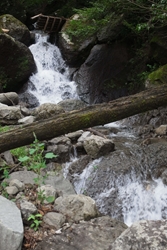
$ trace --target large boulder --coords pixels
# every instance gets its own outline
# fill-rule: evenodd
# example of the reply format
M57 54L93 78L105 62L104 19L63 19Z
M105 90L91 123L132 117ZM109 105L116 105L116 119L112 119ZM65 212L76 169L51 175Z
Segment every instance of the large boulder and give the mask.
M97 217L99 215L98 211L96 207L95 201L89 197L84 195L79 195L75 194L77 195L71 195L57 198L55 201L54 205L54 209L59 212L67 216L68 221L72 221L77 222L83 220L89 220L89 219Z
M16 91L27 81L29 77L36 69L36 67L34 59L32 54L27 46L17 41L13 38L10 36L6 34L0 33L0 90L11 91Z
M0 245L0 249L3 250L21 250L22 248L22 243L24 234L23 233L23 225L20 211L17 207L14 202L10 201L5 198L1 196L0 197Z
M17 105L19 101L19 98L17 93L13 92L7 92L9 93L4 93L0 94L0 103L5 104L10 106Z
M82 250L80 249L89 250L106 250L110 249L111 245L114 241L127 227L125 224L119 221L115 220L108 216L101 216L103 217L96 218L89 221L82 221L78 224L74 224L66 228L63 228L62 233L48 237L38 244L35 250L46 250L50 249L59 250Z
M116 240L112 245L113 246L109 249L120 250L142 250L140 249L149 250L155 250L153 249L160 250L166 250L167 248L167 221L165 220L159 221L161 220L158 221L140 221L135 223L129 228L124 231Z
M157 85L164 84L166 84L167 80L167 64L164 65L160 67L159 68L148 75L148 79L146 81L146 87L153 87Z
M87 57L89 54L90 50L93 46L96 40L96 36L86 37L85 39L79 40L77 38L77 44L75 37L72 39L69 37L66 31L67 28L68 30L68 24L70 21L70 19L69 18L64 26L61 31L59 38L59 45L61 52L63 56L66 60L68 65L71 67L77 67L81 65ZM80 17L78 15L74 15L71 19L76 19Z
M0 28L4 29L8 31L8 35L9 35L18 41L22 42L23 43L28 46L30 45L30 41L31 37L30 36L30 32L28 28L21 22L13 16L8 14L7 14L0 16Z
M128 60L128 52L126 44L116 43L112 44L99 44L94 46L90 53L90 54L84 63L77 72L74 76L74 79L77 84L78 88L77 87L78 94L83 101L90 104L97 103L106 102L119 97L123 96L127 94L127 89L124 84L125 84L127 75L127 71L126 67Z
M23 117L20 109L20 106L8 106L4 104L0 103L0 124L8 125L13 124L17 124L19 119L21 119Z
M94 135L90 135L92 136L89 136L85 139L83 144L84 148L88 155L89 155L93 158L97 158L104 155L108 154L112 151L114 151L114 144L111 139L106 139L102 137Z
M57 104L49 103L45 103L36 108L32 111L32 116L33 114L36 118L36 120L41 120L50 118L52 116L59 115L57 114L64 113L64 109L60 106Z

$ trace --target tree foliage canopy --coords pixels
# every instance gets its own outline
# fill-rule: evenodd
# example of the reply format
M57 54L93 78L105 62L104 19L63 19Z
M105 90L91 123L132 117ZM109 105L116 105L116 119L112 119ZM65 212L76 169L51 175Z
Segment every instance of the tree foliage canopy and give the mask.
M123 0L125 1L119 0L97 0L99 1L92 2L92 6L88 8L84 8L79 10L74 10L79 14L80 18L76 20L72 20L68 28L68 35L77 37L80 37L94 34L109 21L112 17L115 18L114 16L123 16L123 25L133 33L141 33L143 36L146 32L148 34L151 30L164 27L167 25L167 7L166 0Z

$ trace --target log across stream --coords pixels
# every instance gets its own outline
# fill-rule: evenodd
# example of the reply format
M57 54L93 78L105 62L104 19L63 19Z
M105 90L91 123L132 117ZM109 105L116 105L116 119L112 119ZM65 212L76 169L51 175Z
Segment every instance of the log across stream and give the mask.
M10 131L4 133L0 135L0 153L11 149L30 144L34 141L34 132L38 140L48 140L61 135L81 129L85 129L91 127L99 125L103 125L112 122L117 121L130 116L158 108L158 107L167 106L167 86L164 85L149 89L141 92L137 94L125 97L120 98L116 100L106 103L93 105L83 109L76 111L69 112L58 115L42 121L35 122L29 125L26 125L21 128L17 128Z

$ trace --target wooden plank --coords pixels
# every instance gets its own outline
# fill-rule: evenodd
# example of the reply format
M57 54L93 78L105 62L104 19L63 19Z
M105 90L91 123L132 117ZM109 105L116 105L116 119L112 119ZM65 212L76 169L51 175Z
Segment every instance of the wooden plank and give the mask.
M42 15L42 13L39 14L32 17L30 18L33 19L34 19Z
M46 29L48 24L49 18L48 16L47 19L47 20L44 27L44 32Z

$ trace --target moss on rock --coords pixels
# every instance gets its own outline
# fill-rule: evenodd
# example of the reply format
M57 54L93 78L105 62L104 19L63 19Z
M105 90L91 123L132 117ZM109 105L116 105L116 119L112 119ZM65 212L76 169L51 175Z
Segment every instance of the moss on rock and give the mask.
M159 68L155 71L150 74L149 75L147 81L147 85L151 87L152 86L156 85L165 84L167 83L167 64L165 65L164 65Z
M5 29L9 30L8 35L12 36L12 37L21 42L25 44L26 45L30 45L30 33L27 27L20 21L11 15L7 14L0 16L0 29Z

